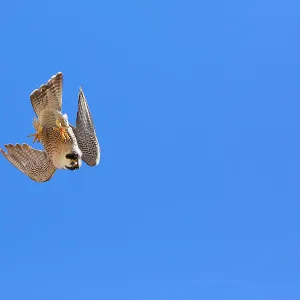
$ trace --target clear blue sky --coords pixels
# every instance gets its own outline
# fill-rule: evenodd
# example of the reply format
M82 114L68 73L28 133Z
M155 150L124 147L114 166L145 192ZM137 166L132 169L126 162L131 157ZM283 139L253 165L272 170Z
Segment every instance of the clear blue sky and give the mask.
M78 89L82 85L91 109L102 150L100 165L94 169L84 165L78 172L60 171L47 184L34 183L1 157L0 232L0 299L59 300L142 300L192 300L207 299L254 300L300 299L300 70L300 3L295 1L157 1L22 1L4 1L1 5L0 34L1 97L0 144L31 142L26 136L34 131L31 122L34 115L28 95L58 71L64 72L63 109L73 124L76 118Z

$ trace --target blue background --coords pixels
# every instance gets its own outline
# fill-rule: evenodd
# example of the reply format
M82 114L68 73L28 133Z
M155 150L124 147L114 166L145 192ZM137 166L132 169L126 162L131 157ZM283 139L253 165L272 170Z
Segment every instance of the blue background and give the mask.
M59 71L64 72L63 109L73 124L76 118L78 89L82 86L91 110L102 150L100 164L93 169L85 165L78 172L58 171L50 182L40 184L33 182L1 157L0 232L0 299L60 299L65 300L90 299L170 300L215 299L300 299L300 239L299 234L300 184L300 66L299 1L195 1L157 1L54 1L4 1L1 5L0 34L1 97L0 144L31 142L26 136L33 132L32 121L34 114L29 99L30 93Z

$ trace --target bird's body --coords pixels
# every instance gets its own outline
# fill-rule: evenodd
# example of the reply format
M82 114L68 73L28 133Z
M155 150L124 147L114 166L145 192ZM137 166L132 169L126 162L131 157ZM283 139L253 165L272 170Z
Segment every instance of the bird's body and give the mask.
M54 166L58 169L65 169L70 163L66 157L66 155L74 153L81 157L82 153L78 146L77 140L73 131L68 122L67 115L62 115L62 113L56 110L52 109L44 109L41 113L37 120L34 121L34 126L37 130L40 125L42 129L40 136L40 140ZM61 123L61 126L66 128L66 132L69 137L69 141L64 141L61 136L60 132L52 129L57 127L57 122Z
M65 169L74 170L79 169L83 159L88 165L93 166L98 164L100 159L100 149L89 109L85 97L81 88L79 92L78 109L76 127L69 124L67 115L62 113L62 85L63 77L62 73L58 73L38 89L34 90L30 96L32 106L37 116L33 123L36 133L31 135L43 145L45 151L36 150L26 144L20 145L5 145L8 151L6 154L1 148L0 152L13 164L32 179L39 182L43 182L49 180L57 169Z

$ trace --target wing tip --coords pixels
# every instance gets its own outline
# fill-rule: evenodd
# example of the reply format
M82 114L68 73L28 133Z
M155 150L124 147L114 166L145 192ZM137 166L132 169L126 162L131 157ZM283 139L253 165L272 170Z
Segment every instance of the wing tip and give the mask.
M63 74L62 72L58 72L50 78L47 83L48 84L52 83L53 82L58 80L62 80L63 78Z
M83 160L91 167L97 166L100 162L100 149L99 147L99 152L98 152L96 157L93 159L91 160L85 158L87 157L83 157Z
M34 96L35 94L39 92L43 92L47 89L49 84L56 79L62 79L63 77L63 73L61 72L59 72L57 73L50 78L47 82L47 83L42 84L40 87L34 90L33 91L30 95L30 97Z
M84 98L85 97L84 94L82 87L80 85L78 96L79 99L83 97Z

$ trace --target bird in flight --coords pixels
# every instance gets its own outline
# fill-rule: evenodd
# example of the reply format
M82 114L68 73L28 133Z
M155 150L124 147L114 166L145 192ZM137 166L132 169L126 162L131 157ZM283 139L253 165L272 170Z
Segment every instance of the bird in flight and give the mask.
M78 98L78 109L76 123L76 127L72 126L68 121L68 116L62 113L62 94L63 74L60 72L48 79L48 82L32 92L30 96L30 100L34 111L37 117L33 120L33 125L36 131L34 134L28 135L34 138L33 142L37 141L41 143L45 151L38 150L33 148L27 144L18 144L14 145L10 144L5 145L7 152L0 149L0 151L8 161L33 180L37 182L44 182L50 180L57 169L76 170L80 168L83 161L90 166L96 166L100 160L100 148L96 134L91 114L85 96L80 87Z

